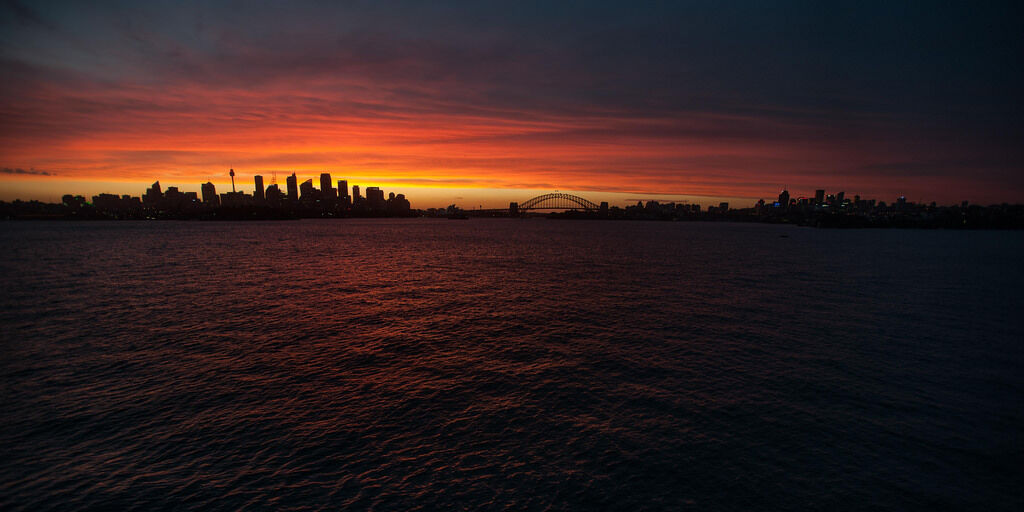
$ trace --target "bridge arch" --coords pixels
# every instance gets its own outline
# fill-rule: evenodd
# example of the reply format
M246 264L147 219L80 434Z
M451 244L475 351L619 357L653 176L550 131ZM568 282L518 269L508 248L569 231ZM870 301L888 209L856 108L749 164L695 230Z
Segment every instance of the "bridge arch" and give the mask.
M558 209L574 209L595 210L600 209L598 205L584 198L570 194L564 193L549 193L532 198L518 205L519 210Z

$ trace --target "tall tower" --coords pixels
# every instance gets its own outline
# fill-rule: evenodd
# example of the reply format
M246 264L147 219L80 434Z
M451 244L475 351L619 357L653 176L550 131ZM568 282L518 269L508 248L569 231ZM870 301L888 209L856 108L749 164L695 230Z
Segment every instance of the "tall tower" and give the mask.
M298 187L296 174L294 172L286 178L287 188L287 196L290 201L298 201Z
M234 193L236 192L235 187L234 179L235 175L233 168L231 168L229 173L232 183L232 192Z
M317 194L314 188L312 179L308 179L299 185L300 195L300 199L304 202L311 203L317 199Z
M322 198L329 201L335 197L334 191L332 187L331 177L329 173L322 173L320 176L321 194Z
M215 185L211 182L208 181L207 183L201 185L201 188L203 200L204 203L215 204L219 202L216 192Z
M263 181L263 176L259 175L254 176L255 183L255 187L254 196L256 200L261 201L265 200Z

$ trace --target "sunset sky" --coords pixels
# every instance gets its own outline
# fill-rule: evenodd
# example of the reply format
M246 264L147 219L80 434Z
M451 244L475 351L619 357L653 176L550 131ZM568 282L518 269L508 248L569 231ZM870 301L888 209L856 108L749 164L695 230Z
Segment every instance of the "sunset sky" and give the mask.
M786 186L798 197L820 187L889 201L901 193L915 201L1024 202L1024 36L1024 19L1014 3L872 2L831 3L727 2L640 3L576 2L175 2L4 2L0 8L0 199L56 199L62 194L140 193L152 181L198 192L201 181L227 185L229 167L248 191L254 174L315 178L327 170L336 178L406 193L419 208L449 204L496 206L551 190L576 191L592 199L683 198L702 203L721 198L742 201L773 197Z

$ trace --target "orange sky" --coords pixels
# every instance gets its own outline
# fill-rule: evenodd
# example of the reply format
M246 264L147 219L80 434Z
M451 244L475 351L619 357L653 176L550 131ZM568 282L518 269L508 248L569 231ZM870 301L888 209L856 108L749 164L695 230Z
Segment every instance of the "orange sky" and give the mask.
M871 176L844 175L840 168L871 165L872 155L813 133L815 127L795 126L768 119L698 112L681 117L636 117L627 112L597 110L555 114L487 109L447 111L444 105L407 103L378 95L368 86L357 87L340 102L281 85L259 89L220 89L144 87L74 88L48 84L25 92L19 105L8 105L6 113L21 129L4 131L0 143L5 167L49 174L4 174L0 199L54 199L65 193L95 194L103 191L138 195L153 180L195 191L207 179L226 186L228 167L235 167L241 188L251 189L251 175L291 174L315 179L325 171L352 184L377 185L409 195L418 207L443 206L457 199L494 206L536 191L572 190L621 203L634 197L687 199L704 203L773 197L784 185L808 196L815 187L856 190L866 194L878 189ZM907 191L939 195L908 178L903 182ZM786 132L788 139L749 137L748 133ZM889 179L889 188L901 180Z
M506 206L535 192L574 191L619 205L641 197L744 204L771 198L786 186L794 196L810 195L817 187L891 201L901 193L916 201L1020 201L1023 191L1020 148L1003 84L983 78L1001 71L1004 52L997 45L975 60L950 60L959 48L930 40L905 41L922 52L879 53L880 41L862 39L875 50L845 47L858 33L816 41L784 29L793 17L778 19L780 31L763 33L763 18L723 18L719 12L269 9L267 5L239 17L231 8L185 3L180 8L127 4L119 7L21 4L0 22L0 199L56 199L65 192L87 195L103 192L141 194L152 181L189 190L210 179L223 188L233 167L244 189L251 190L251 175L316 177L325 170L351 183L407 193L415 207L465 205ZM898 26L875 26L896 39L910 37ZM847 22L831 28L842 36ZM946 69L954 62L974 68Z
M377 184L398 190L418 188L459 188L455 195L436 190L408 191L410 196L454 197L494 195L494 189L567 190L665 195L755 196L766 188L726 183L728 170L717 169L715 179L674 172L685 159L713 159L722 152L757 163L787 159L777 149L754 144L732 147L709 139L632 134L636 131L676 130L687 124L724 122L717 119L635 119L612 111L567 115L527 115L497 110L465 113L425 112L416 106L381 102L380 98L347 96L345 104L361 103L363 112L318 110L316 98L296 101L302 90L130 91L41 90L32 91L31 108L25 108L24 118L33 120L28 133L7 133L0 144L8 167L39 170L53 174L44 178L37 175L4 176L10 190L53 197L87 181L133 193L154 180L194 189L207 180L225 184L227 167L234 167L248 189L253 174L295 173L313 179L326 169L337 179L347 178L354 184ZM45 132L47 123L73 128L45 137L31 131ZM368 115L364 112L378 106L392 110L385 115ZM108 182L125 182L124 188Z

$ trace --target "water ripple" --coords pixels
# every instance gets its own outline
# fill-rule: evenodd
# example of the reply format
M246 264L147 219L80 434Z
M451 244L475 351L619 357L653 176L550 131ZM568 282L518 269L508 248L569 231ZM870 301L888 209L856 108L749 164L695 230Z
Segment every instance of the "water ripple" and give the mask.
M1024 454L1024 358L1022 234L1001 232L826 231L774 226L716 224L475 220L461 223L414 219L238 223L6 223L0 226L2 421L0 425L0 510L135 509L413 510L942 509L1018 510L1024 507L1019 462Z

